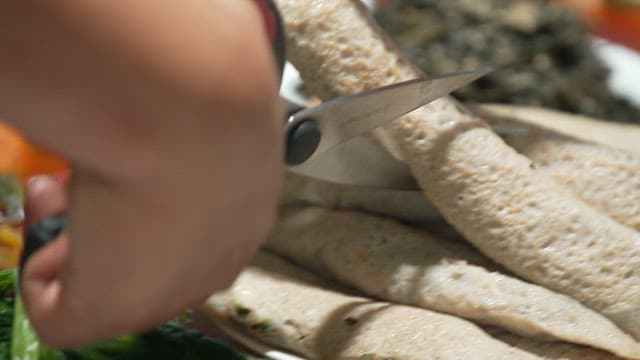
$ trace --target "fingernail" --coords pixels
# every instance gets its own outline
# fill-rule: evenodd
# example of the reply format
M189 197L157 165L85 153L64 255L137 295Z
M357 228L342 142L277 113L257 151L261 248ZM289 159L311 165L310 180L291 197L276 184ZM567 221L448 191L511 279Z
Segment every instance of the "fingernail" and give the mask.
M48 175L38 175L32 177L28 179L26 186L29 192L35 192L42 191L46 189L53 184L55 184L58 180L52 176Z

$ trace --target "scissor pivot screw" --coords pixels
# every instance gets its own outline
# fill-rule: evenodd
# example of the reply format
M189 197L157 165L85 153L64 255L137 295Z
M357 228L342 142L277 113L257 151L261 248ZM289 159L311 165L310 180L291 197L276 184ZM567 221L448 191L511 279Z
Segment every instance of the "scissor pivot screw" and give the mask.
M286 148L286 161L289 166L299 165L311 157L319 145L321 138L321 131L317 122L312 119L305 119L291 129L287 135Z

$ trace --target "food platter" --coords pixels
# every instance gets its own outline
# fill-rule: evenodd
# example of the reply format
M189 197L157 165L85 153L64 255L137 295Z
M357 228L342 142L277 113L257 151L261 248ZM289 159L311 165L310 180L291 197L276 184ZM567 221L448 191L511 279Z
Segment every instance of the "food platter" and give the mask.
M209 317L202 314L195 314L194 317L197 324L197 329L208 335L219 338L221 331L227 337L230 342L239 347L246 349L248 352L274 360L304 360L304 358L294 355L268 345L248 336L238 329L233 325L218 319Z
M632 50L613 44L602 39L593 39L592 43L594 52L612 69L612 74L610 85L611 89L620 95L628 98L629 100L639 102L640 98L639 94L634 90L638 80L633 80L640 74L640 56ZM217 325L224 330L230 337L247 348L259 354L275 359L279 360L300 359L293 355L273 348L267 345L263 344L248 336L235 327L221 323ZM282 91L284 97L298 104L304 104L308 99L298 91L301 83L300 78L293 66L288 63L285 73Z
M630 100L638 106L640 106L640 89L637 85L640 81L640 53L627 47L599 38L593 38L593 48L596 55L600 57L604 63L608 65L612 71L609 80L609 85L613 92Z
M230 304L226 309L218 308L221 312L210 311L208 314L196 312L194 319L203 317L206 324L201 323L202 327L196 326L193 327L215 338L227 339L234 345L249 352L275 360L302 360L302 358L286 351L283 351L275 346L264 343L258 339L266 338L272 343L279 343L271 338L266 337L257 331L267 331L272 324L268 323L262 318L261 322L250 324L243 322L260 312L260 306L255 306L253 309L245 308L241 302ZM540 122L533 125L539 126L544 130L548 130L557 131L560 135L564 134L570 137L574 134L570 133L580 128L575 125L580 124L591 130L598 130L593 132L577 130L581 132L573 139L587 142L597 145L605 145L616 150L626 150L633 152L639 150L633 137L637 138L638 131L640 131L640 127L633 127L627 124L623 125L618 124L614 125L601 123L596 124L587 119L577 119L571 116L561 116L561 114L555 114L551 112L546 112L541 109L538 112L528 109L525 115L531 115L535 121L536 117ZM620 95L628 98L629 100L640 104L640 94L636 85L640 80L638 77L640 74L640 55L630 49L614 44L602 39L593 39L592 43L594 52L612 69L612 74L609 85L613 91ZM399 222L395 223L393 221L401 219L388 219L389 221L372 220L367 218L370 214L364 215L364 210L361 218L357 218L357 215L353 215L355 220L351 222L347 221L341 223L340 220L345 218L337 215L331 218L331 209L323 209L321 210L315 210L322 218L323 211L327 211L327 218L338 221L329 221L326 223L341 229L347 229L358 228L360 232L356 234L356 230L343 230L343 233L338 234L338 237L349 238L356 238L361 234L366 232L367 228L354 224L362 224L370 221L375 224L371 228L388 230L387 227L393 230L393 231L415 225L415 229L405 232L399 231L404 236L403 241L408 242L407 238L412 238L407 233L413 234L413 230L420 231L419 227L424 225L412 224L408 220L404 223ZM295 103L303 105L310 101L306 96L299 91L301 83L300 77L293 65L287 64L284 75L284 79L281 91L284 97ZM334 269L328 267L322 268L326 264L317 265L311 265L306 268L292 259L287 259L287 256L294 257L294 255L288 254L283 250L283 254L277 253L278 245L277 241L271 240L269 250L275 254L291 262L292 265L300 265L300 270L313 270L321 272L325 270L326 274L320 274L329 277L334 277L336 282L346 281L337 277ZM369 290L364 290L357 287L362 285L355 285L349 282L348 285L359 289L355 292L359 294L366 294L368 300L372 302L378 299L384 299L389 302L384 304L391 306L401 305L405 308L412 307L418 308L418 306L403 306L406 305L416 305L414 304L407 304L404 300L388 299L381 295ZM476 106L479 111L486 110L491 114L507 114L506 118L511 114L518 114L518 109L509 108L506 104L505 106L498 105L494 110L493 105L486 105L470 104L470 108ZM378 266L384 262L381 259L393 252L387 252L382 255L379 251L376 256L375 251L359 251L363 249L356 249L358 251L354 251L360 260L364 259ZM495 278L499 278L496 283L504 284L509 282L516 283L516 276L506 271L504 273L507 277L494 275L503 270L492 267L496 264L488 264L486 268L491 272L491 276ZM288 223L293 230L290 232L295 233L295 225L302 223L306 226L310 226L314 223L314 209L307 214L303 213L302 218L295 218ZM445 257L443 262L435 264L430 262L427 266L418 261L414 262L421 264L425 269L432 268L428 271L437 271L438 268L445 268L449 266L466 266L469 264L457 264L448 257ZM331 243L336 250L328 257L337 258L341 256L345 256L350 250L345 242L335 246L336 240L327 239L327 243ZM348 289L344 289L333 283L326 283L325 292L342 292L341 295L348 296L354 295ZM535 294L539 290L535 290L530 286L538 286L534 284L524 285L520 284L524 290L520 293L524 293L528 296ZM337 322L345 322L348 327L358 323L358 320L348 316ZM292 320L288 319L279 323L292 326L297 330L301 330L295 326L296 322ZM299 240L295 237L304 238L300 233L291 238L279 241L286 243L292 243L292 240ZM445 310L426 308L419 311L426 310L447 313L450 308ZM380 244L394 243L393 239L383 238ZM410 265L413 264L405 251L403 260ZM326 235L334 229L324 229L327 233L319 231L323 236L328 238L332 235ZM313 257L320 258L327 255L319 252L313 252ZM456 280L463 276L456 272L449 277ZM253 299L257 298L266 299L268 294L253 295ZM323 243L324 238L315 238L310 242ZM488 302L493 303L501 300L494 298L492 293ZM288 297L295 297L303 292L291 292ZM453 245L456 250L460 250L460 254L466 251L464 247L460 248L455 245ZM209 306L211 309L219 305L207 302L205 306ZM565 299L559 302L564 304L569 303L574 300L569 299ZM301 350L293 346L293 351L303 353L310 353ZM535 168L533 162L525 167L530 170ZM457 317L464 319L468 314L464 315L453 313ZM640 352L636 352L631 358L640 358ZM593 345L592 343L578 342L574 342L574 344ZM308 335L301 332L304 336L298 336L297 341L303 339ZM519 119L525 123L529 120L525 116ZM381 266L380 269L374 269L374 271L378 271L382 273L385 271ZM611 351L611 348L607 348L607 344L600 348ZM257 304L269 306L268 301ZM472 158L475 153L468 156L462 158L464 159ZM372 235L370 234L363 237L374 237L379 235ZM468 283L466 287L472 287L476 285ZM455 250L448 254L458 255ZM280 344L283 348L291 343ZM495 164L483 165L489 168ZM311 306L312 312L315 311L316 307ZM328 262L325 258L319 263ZM353 272L365 271L362 267L361 269ZM526 311L528 304L522 306ZM446 238L444 235L442 240L452 240ZM364 354L365 358L369 358L369 354ZM251 290L255 289L256 287L247 287ZM307 324L301 321L296 324ZM305 251L297 249L301 254ZM504 340L505 343L512 345L508 341ZM288 219L283 214L282 219ZM458 299L457 297L453 302L457 303ZM596 347L601 344L596 341ZM480 320L477 324L484 324ZM520 219L521 223L527 220ZM307 256L307 260L309 260L309 255L302 255ZM286 303L281 305L286 308ZM603 272L613 271L609 269ZM566 338L560 338L560 340L566 340ZM471 315L468 316L476 321ZM617 349L612 350L615 354ZM493 130L500 128L496 126ZM562 192L559 197L564 196ZM313 261L307 261L307 263L312 263ZM543 300L537 303L544 303ZM305 241L310 241L309 237ZM512 275L512 279L507 278ZM247 335L253 333L254 336ZM630 179L626 178L623 182ZM534 231L533 227L529 230ZM483 330L486 328L478 327ZM479 145L474 148L480 148ZM543 299L552 299L546 297ZM584 310L582 314L587 313ZM609 335L615 332L609 332ZM279 234L276 230L274 233ZM372 2L368 2L370 6ZM492 122L490 126L494 126ZM602 124L602 128L598 127ZM571 304L576 305L577 302ZM323 307L321 303L319 307ZM344 328L345 324L341 324ZM323 356L315 356L321 358ZM453 199L453 196L448 197ZM233 316L228 316L232 313ZM626 141L619 141L622 139ZM572 206L576 204L571 203ZM370 259L377 259L375 261ZM259 283L257 287L261 286ZM420 304L424 307L426 305ZM197 316L199 314L204 316ZM572 319L572 326L574 326ZM615 328L617 326L611 325ZM488 333L492 336L494 334ZM614 334L613 337L618 336Z

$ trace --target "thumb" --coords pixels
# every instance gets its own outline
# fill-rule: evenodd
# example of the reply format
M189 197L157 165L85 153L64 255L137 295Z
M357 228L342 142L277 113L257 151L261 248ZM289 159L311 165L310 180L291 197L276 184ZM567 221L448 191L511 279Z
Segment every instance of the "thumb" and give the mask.
M63 178L44 175L33 177L27 182L26 189L26 201L25 208L27 219L27 226L32 226L46 218L59 215L66 211L68 202L67 199L65 180Z

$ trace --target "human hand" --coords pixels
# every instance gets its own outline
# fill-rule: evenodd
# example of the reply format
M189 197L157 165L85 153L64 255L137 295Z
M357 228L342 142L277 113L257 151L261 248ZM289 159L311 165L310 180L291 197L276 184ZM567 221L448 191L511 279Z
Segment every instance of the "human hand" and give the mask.
M0 88L0 115L38 142L67 157L72 165L72 177L68 189L55 179L39 179L29 183L27 208L30 222L66 211L70 230L32 256L24 265L21 282L26 308L42 341L57 347L79 346L127 332L142 331L163 322L229 285L265 237L275 216L282 174L282 107L278 101L276 69L258 12L251 1L184 2L168 3L146 0L127 3L127 7L105 1L68 0L57 2L29 0L0 4L0 24L18 22L21 30L9 34L0 29L0 47L14 49L11 58L0 56Z

